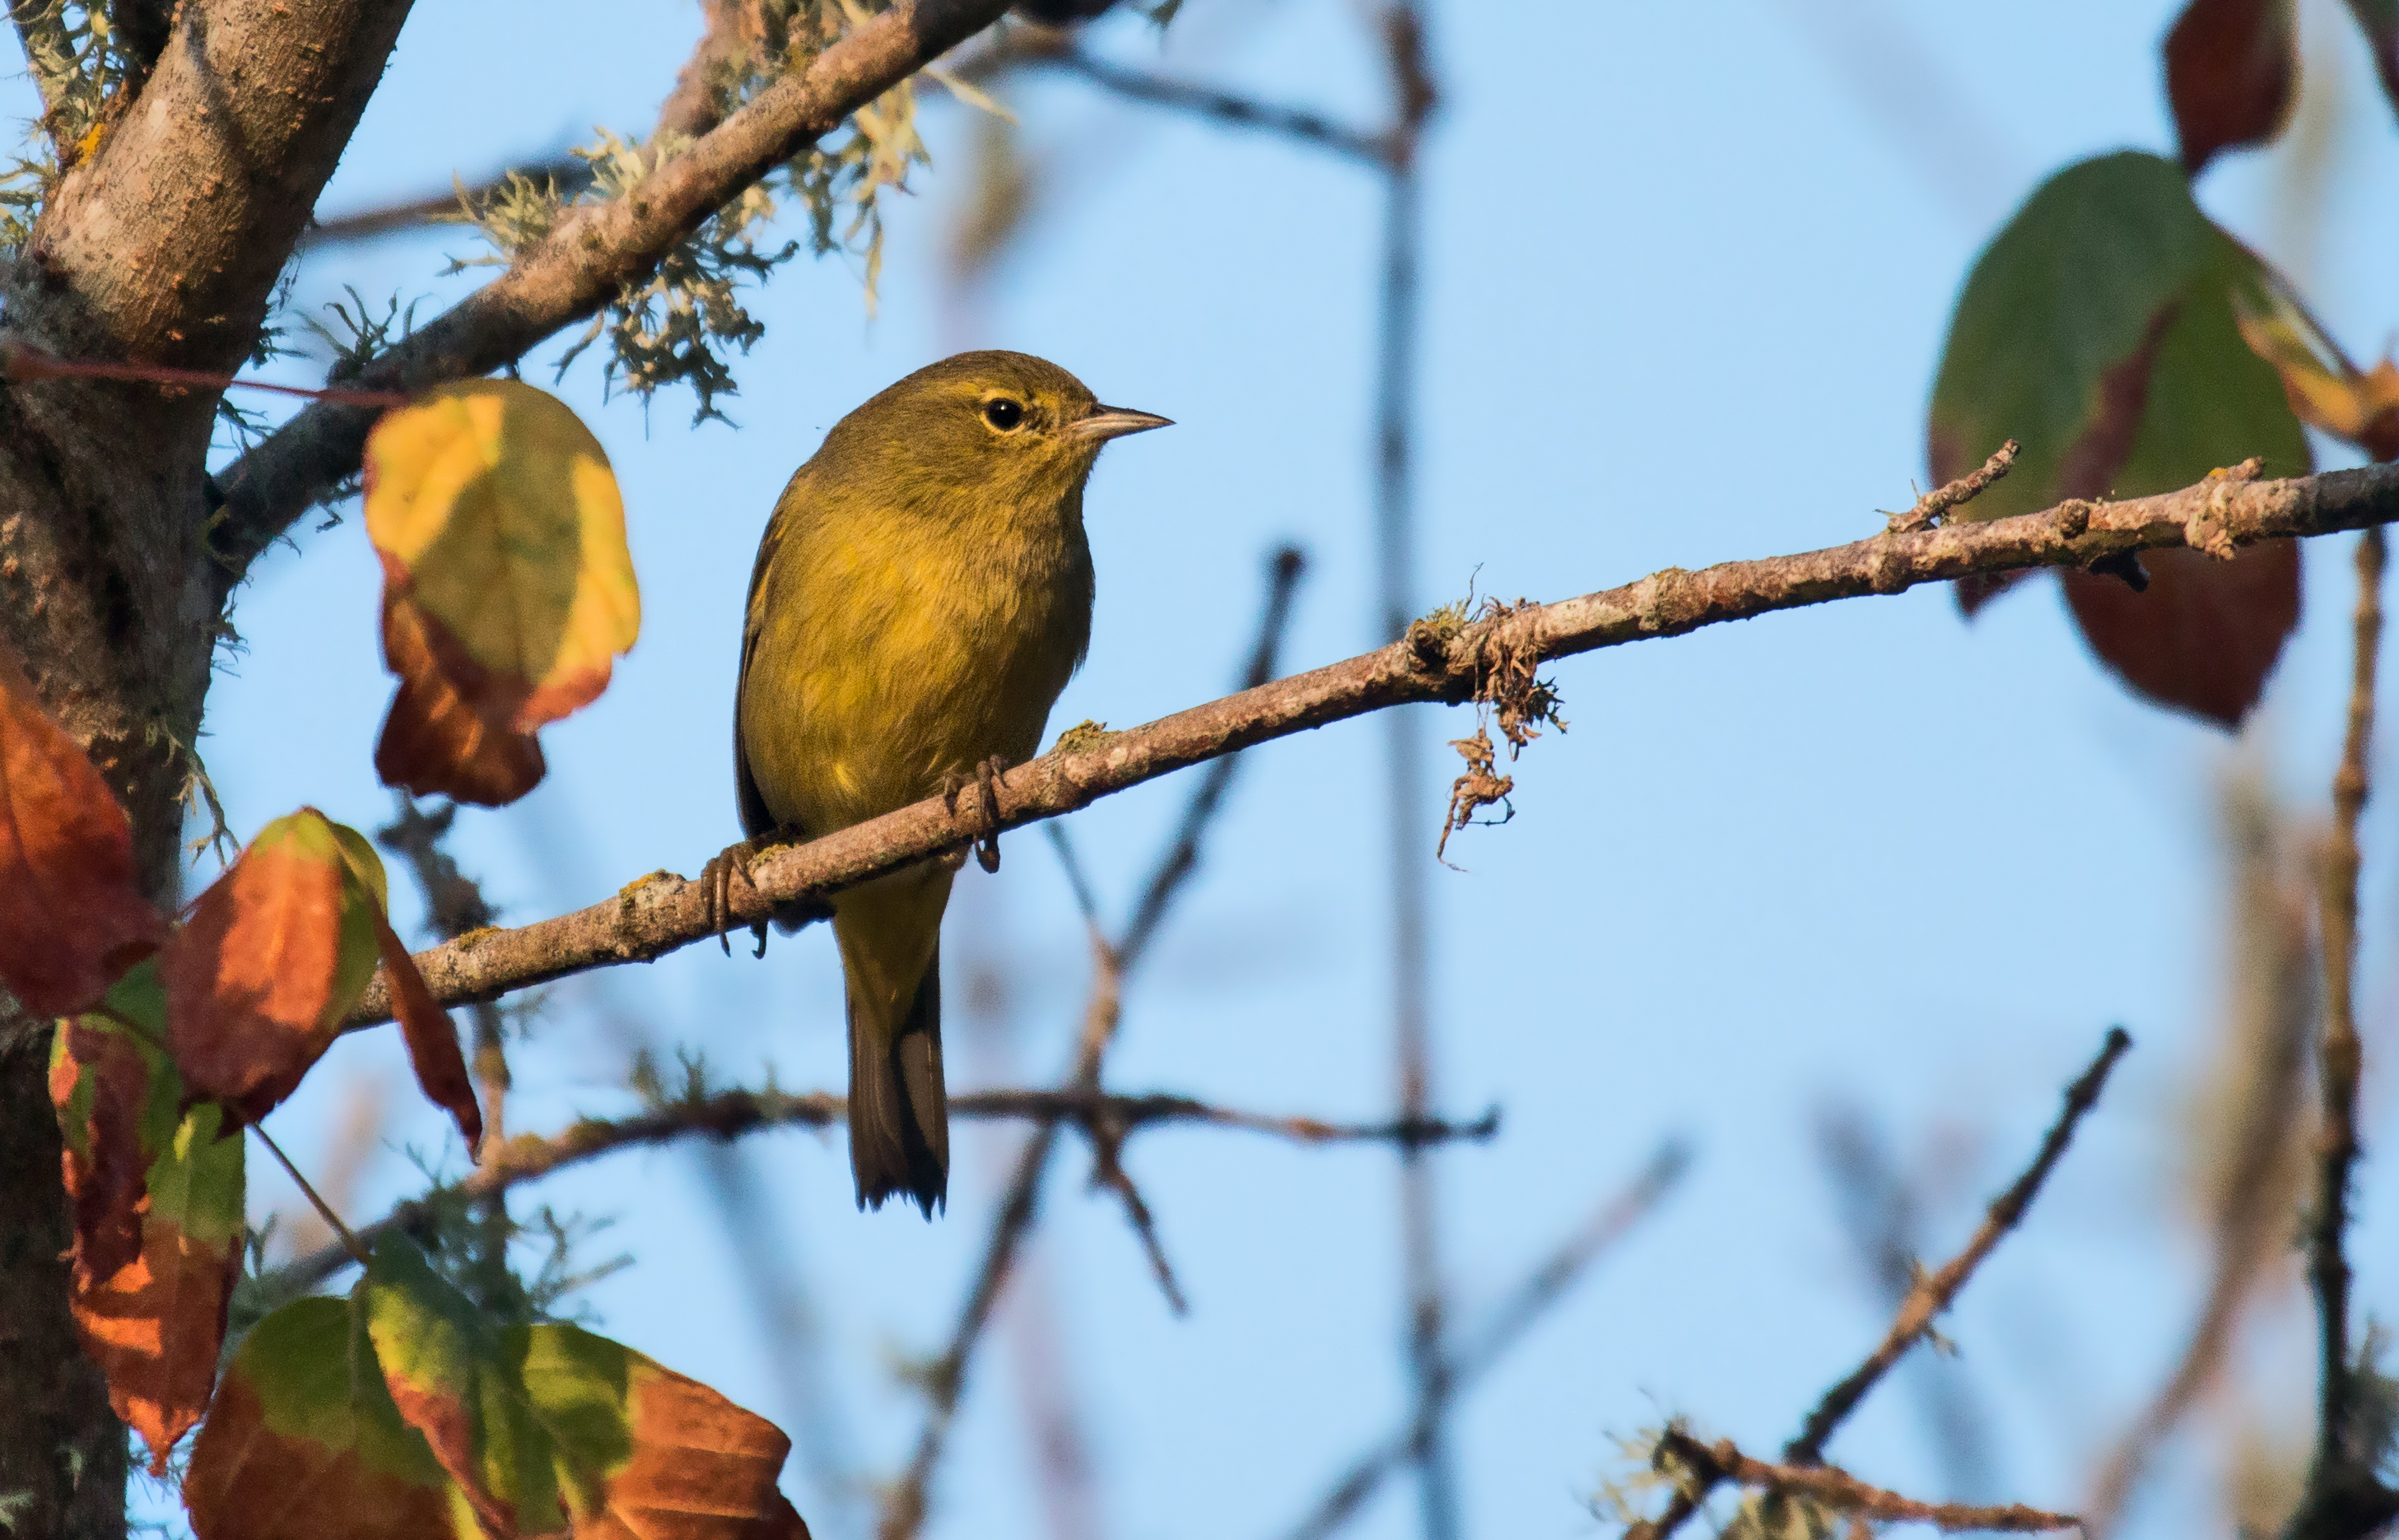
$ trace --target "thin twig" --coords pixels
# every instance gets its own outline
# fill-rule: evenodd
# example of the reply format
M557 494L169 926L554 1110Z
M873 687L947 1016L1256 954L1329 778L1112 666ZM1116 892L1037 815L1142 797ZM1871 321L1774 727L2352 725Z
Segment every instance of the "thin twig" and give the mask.
M2078 1517L2038 1509L2020 1504L1998 1506L1922 1502L1864 1482L1842 1469L1813 1464L1772 1464L1744 1455L1729 1438L1708 1446L1678 1428L1670 1428L1660 1440L1660 1455L1682 1466L1693 1479L1713 1485L1726 1481L1779 1493L1797 1494L1839 1512L1870 1520L1925 1523L1947 1532L2042 1533L2081 1527Z
M2112 1069L2132 1043L2121 1027L2110 1029L2095 1060L2066 1091L2063 1107L2027 1169L1990 1205L1985 1220L1964 1249L1942 1268L1922 1277L1902 1304L1883 1340L1857 1369L1828 1391L1784 1450L1784 1461L1796 1466L1821 1464L1823 1447L1834 1431L1888 1370L1926 1332L1996 1246L2016 1225L2070 1141L2080 1122L2095 1103ZM1678 1487L1663 1513L1628 1527L1623 1540L1664 1540L1702 1507L1717 1482L1696 1479Z
M522 1135L487 1144L485 1162L456 1183L455 1192L470 1199L487 1198L571 1166L622 1151L702 1135L725 1141L777 1128L828 1128L846 1118L846 1099L827 1092L790 1093L737 1089L673 1101L627 1118L580 1120L555 1136ZM966 1119L1023 1119L1049 1131L1064 1123L1087 1130L1103 1123L1121 1132L1173 1125L1213 1127L1260 1133L1303 1144L1482 1141L1496 1136L1499 1120L1496 1109L1471 1122L1445 1121L1340 1123L1232 1109L1174 1094L1118 1095L1069 1089L1002 1089L957 1094L948 1101L951 1116ZM339 1270L343 1258L337 1247L295 1261L276 1271L277 1287L302 1293ZM390 1214L358 1232L369 1240L393 1228L413 1231L429 1217L429 1205L421 1199L401 1203Z
M1979 468L1924 495L1905 513L1886 515L1889 534L1912 533L1929 528L1956 508L1976 497L2011 469L2021 450L2018 441L2010 438Z
M924 1375L927 1415L906 1470L886 1495L878 1540L911 1540L920 1532L928 1510L932 1476L947 1448L968 1368L1037 1211L1039 1192L1056 1141L1057 1123L1046 1121L1027 1139L998 1211L980 1266L948 1344ZM1125 943L1110 944L1100 928L1089 882L1080 874L1069 840L1053 836L1091 927L1095 973L1073 1065L1063 1088L1071 1096L1091 1098L1098 1093L1105 1053L1120 1022L1122 986L1126 969L1145 949L1168 903L1196 866L1198 841L1221 802L1233 762L1229 756L1199 787L1174 840L1155 869L1134 911L1139 930L1129 929ZM1291 592L1302 567L1293 547L1284 547L1270 561L1267 600L1244 678L1254 687L1271 677L1289 616ZM1134 1196L1126 1210L1172 1301L1180 1297L1145 1209Z
M1691 1155L1678 1140L1663 1144L1627 1187L1607 1196L1565 1239L1493 1307L1472 1333L1461 1334L1444 1379L1445 1393L1453 1401L1475 1385L1602 1256L1609 1252L1635 1224L1655 1209L1686 1172ZM1417 1444L1421 1411L1414 1408L1399 1428L1357 1458L1288 1535L1290 1540L1324 1540L1350 1520L1387 1479L1408 1463Z
M251 1129L274 1156L336 1237L343 1251L359 1265L362 1267L369 1265L369 1254L359 1236L349 1229L261 1125L252 1123Z
M1382 635L1392 642L1407 636L1414 613L1415 493L1413 425L1419 353L1421 211L1420 142L1437 99L1429 73L1422 12L1415 0L1390 0L1378 16L1392 124L1382 142L1386 200L1378 303L1375 452L1375 530ZM1393 1065L1396 1099L1402 1118L1423 1117L1432 1099L1430 874L1420 849L1426 775L1420 711L1398 710L1385 719L1388 781L1385 832L1390 901ZM1403 1281L1408 1304L1403 1344L1412 1383L1411 1458L1418 1474L1419 1519L1425 1540L1455 1540L1462 1529L1445 1414L1451 1398L1437 1193L1425 1150L1403 1145L1399 1177Z
M2399 466L2378 466L2281 481L2213 479L2177 493L2119 503L2069 502L2040 513L1871 538L1823 550L1690 571L1670 568L1627 585L1551 603L1526 605L1445 637L1430 626L1414 627L1407 641L1223 698L1020 766L1002 778L1001 830L1020 827L1076 810L1127 788L1254 745L1411 701L1467 701L1484 681L1483 660L1502 639L1530 664L1799 607L1907 588L1977 573L2088 563L2108 552L2235 542L2313 535L2399 520ZM454 1006L617 963L650 959L771 915L777 904L821 896L941 854L958 843L956 817L939 797L760 858L726 906L715 906L706 885L656 871L585 910L434 949L415 959L436 1000ZM345 1023L354 1029L388 1020L389 993L379 977Z
M1074 74L1130 100L1187 113L1223 125L1262 131L1323 149L1379 168L1391 160L1390 136L1353 129L1312 111L1262 102L1208 86L1177 80L1105 61L1070 45L1054 49L1026 50L1025 61Z
M2363 1054L2354 1014L2359 871L2358 821L2368 792L2386 543L2378 527L2361 534L2355 560L2358 591L2353 625L2353 671L2343 754L2333 782L2334 827L2323 862L2321 909L2325 1006L2319 1047L2321 1110L2315 1190L2306 1244L2319 1324L2320 1390L2317 1434L2307 1485L2289 1533L2328 1540L2366 1533L2399 1510L2399 1495L2381 1485L2376 1471L2385 1451L2363 1447L2356 1388L2361 1366L2352 1363L2349 1315L2352 1273L2345 1252L2352 1172L2360 1152L2356 1105Z
M454 186L442 192L327 218L313 223L303 231L297 244L303 250L365 241L432 225L463 223L466 207L481 208L519 179L552 185L561 197L571 201L592 182L591 163L578 156L567 155L512 168L486 182L462 189Z

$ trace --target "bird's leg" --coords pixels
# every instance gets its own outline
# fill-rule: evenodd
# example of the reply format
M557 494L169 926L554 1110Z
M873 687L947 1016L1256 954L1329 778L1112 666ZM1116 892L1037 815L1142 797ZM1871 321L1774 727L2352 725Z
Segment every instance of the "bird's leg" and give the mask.
M744 840L727 847L706 863L699 877L707 925L718 934L724 953L730 956L731 884L737 874L744 885L752 885L749 868L761 850L760 841ZM762 959L766 950L767 921L760 920L750 926L757 945L753 956Z
M942 785L943 804L985 871L996 872L999 867L997 838L1000 813L997 781L1007 769L1006 760L995 753L975 766L975 782L980 792L980 806L971 817L961 812L961 797L969 780L956 769L945 773ZM963 865L965 850L946 853L942 861L953 870Z
M998 833L1000 821L999 777L1005 774L1008 765L1001 756L995 754L988 757L976 767L983 805L985 832L976 845L976 856L985 872L996 873L1000 866Z

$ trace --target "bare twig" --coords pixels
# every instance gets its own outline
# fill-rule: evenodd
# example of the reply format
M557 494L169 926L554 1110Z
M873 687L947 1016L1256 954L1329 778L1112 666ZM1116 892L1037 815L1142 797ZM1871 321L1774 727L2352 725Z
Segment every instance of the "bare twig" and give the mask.
M1677 1141L1661 1146L1629 1186L1602 1202L1569 1236L1491 1309L1474 1331L1460 1336L1443 1383L1452 1400L1473 1387L1603 1255L1660 1204L1687 1170L1690 1153ZM1414 1409L1397 1431L1359 1456L1289 1534L1290 1540L1323 1540L1345 1525L1389 1477L1407 1464L1417 1445L1421 1409Z
M2206 481L2175 493L2118 503L2070 502L2041 513L1872 538L1822 550L1690 571L1670 568L1630 584L1549 604L1531 604L1465 628L1450 641L1420 625L1403 642L1260 686L1014 769L1001 780L1001 830L1068 813L1128 787L1258 744L1408 701L1468 701L1481 684L1484 651L1500 633L1529 660L1547 660L1837 600L1891 593L1978 572L2084 564L2108 552L2187 546L2195 520L2204 542L2309 536L2399 520L2399 467L2379 466L2284 480ZM829 893L940 854L957 844L956 821L939 797L762 858L726 906L713 908L704 885L661 871L637 880L601 904L521 928L495 930L417 955L435 999L453 1006L618 962L644 961L770 915L777 903ZM388 991L378 978L346 1022L354 1028L388 1020Z
M1311 111L1262 102L1200 84L1175 80L1098 58L1070 44L1051 48L1026 48L1024 60L1078 76L1127 99L1186 113L1230 127L1257 130L1319 147L1373 166L1385 167L1392 157L1391 136L1352 128Z
M677 1100L621 1119L581 1119L555 1136L521 1134L502 1142L487 1141L485 1162L457 1183L454 1191L469 1198L488 1197L571 1166L622 1151L703 1134L724 1141L779 1127L828 1128L846 1119L846 1100L827 1092L794 1093L738 1089ZM1215 1127L1261 1133L1304 1144L1483 1141L1498 1133L1496 1109L1471 1122L1443 1121L1343 1123L1249 1112L1174 1094L1114 1095L1092 1090L1002 1089L957 1094L949 1100L950 1114L962 1119L1022 1119L1048 1132L1066 1124L1087 1130L1106 1125L1122 1137L1135 1130L1172 1125ZM303 1292L338 1269L339 1260L319 1252L278 1269L278 1283ZM358 1231L369 1242L387 1230L419 1226L429 1211L422 1200L400 1204L390 1215Z
M1437 98L1428 69L1423 16L1416 0L1390 0L1378 15L1391 105L1391 128L1382 140L1386 201L1377 321L1375 530L1382 635L1395 644L1407 636L1414 613L1415 530L1413 431L1420 318L1421 188L1419 145ZM1389 780L1386 830L1390 904L1395 1097L1403 1117L1421 1117L1431 1103L1430 873L1419 848L1426 774L1419 712L1400 709L1384 720ZM1460 1531L1456 1479L1446 1426L1449 1388L1437 1193L1424 1150L1403 1145L1399 1194L1407 1317L1403 1337L1415 1403L1411 1459L1418 1473L1420 1526L1426 1540L1455 1540Z
M1904 1171L1862 1108L1845 1102L1820 1107L1816 1128L1818 1146L1854 1241L1880 1294L1883 1310L1897 1311L1916 1284L1925 1206L1921 1186ZM1972 1499L1994 1486L1986 1431L1963 1381L1948 1366L1918 1358L1913 1367L1925 1425L1942 1458L1944 1490L1954 1498Z
M948 1344L925 1375L928 1414L907 1468L887 1496L878 1533L882 1540L909 1540L920 1532L928 1508L932 1475L943 1454L963 1389L966 1370L1037 1212L1039 1191L1056 1141L1056 1123L1049 1121L1028 1137L999 1209L981 1266ZM1091 929L1095 972L1074 1063L1064 1087L1068 1097L1096 1098L1105 1054L1121 1021L1121 988L1127 970L1145 951L1171 899L1196 867L1199 840L1220 804L1234 762L1220 760L1195 793L1175 839L1152 872L1123 943L1111 945L1101 930L1091 888L1062 831L1052 836ZM1284 547L1270 561L1267 600L1244 678L1254 688L1271 677L1290 613L1291 595L1303 565L1294 548ZM1117 1191L1169 1300L1180 1306L1181 1294L1163 1255L1150 1214L1128 1179ZM1114 1155L1094 1129L1095 1180L1102 1181Z
M591 183L591 165L580 157L569 155L526 164L463 191L456 187L423 196L316 220L303 231L297 243L302 250L360 242L439 223L455 223L462 218L462 203L480 207L518 178L552 184L562 197L573 198Z
M1828 1391L1783 1452L1787 1464L1803 1466L1820 1465L1827 1439L1867 1392L1930 1328L1991 1251L2019 1222L2099 1095L2113 1067L2132 1044L2122 1028L2110 1028L2097 1058L2067 1090L2061 1113L2045 1136L2031 1164L1989 1207L1984 1222L1963 1250L1938 1271L1926 1275L1903 1303L1883 1340L1858 1368ZM1663 1540L1700 1511L1717 1482L1697 1478L1679 1486L1665 1510L1655 1519L1638 1521L1626 1529L1624 1540Z
M1890 534L1911 533L1931 527L1950 512L1977 496L1990 485L2007 474L2021 451L2018 441L2011 438L1977 469L1923 495L1906 513L1886 515Z
M2319 1048L2321 1111L2315 1191L2306 1242L2319 1324L2320 1388L2317 1436L2304 1496L2288 1532L2297 1540L2344 1540L2374 1531L2399 1511L2399 1495L2382 1485L2376 1471L2384 1451L2364 1447L2357 1398L2358 1377L2368 1366L2353 1361L2348 1316L2352 1273L2345 1252L2352 1174L2360 1152L2356 1104L2363 1060L2353 1006L2357 941L2358 822L2368 790L2386 544L2380 528L2363 534L2356 551L2358 592L2353 627L2354 662L2343 756L2333 781L2334 830L2323 862L2321 916L2325 1006Z
M2018 1505L1990 1506L1923 1502L1871 1485L1840 1469L1814 1464L1772 1464L1744 1455L1728 1438L1708 1446L1678 1428L1669 1428L1660 1440L1660 1456L1683 1467L1692 1479L1712 1486L1723 1482L1803 1496L1827 1508L1869 1520L1924 1523L1949 1532L2042 1533L2081 1526L2079 1518Z

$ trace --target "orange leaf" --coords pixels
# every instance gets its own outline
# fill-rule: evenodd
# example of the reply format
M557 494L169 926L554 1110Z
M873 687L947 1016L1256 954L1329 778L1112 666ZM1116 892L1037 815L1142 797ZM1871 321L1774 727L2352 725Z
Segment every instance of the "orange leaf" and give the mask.
M107 1277L75 1287L71 1305L86 1352L108 1376L113 1409L149 1444L153 1474L164 1473L171 1448L199 1419L210 1399L242 1252L244 1188L241 1137L226 1129L221 1107L206 1101L193 1105L149 1169L142 1208L141 1253Z
M464 800L506 801L539 777L539 756L518 738L596 698L639 630L639 597L625 538L621 498L599 442L562 401L519 381L480 381L437 390L380 420L366 448L366 528L386 567L386 662L404 682L378 751L378 771L416 790L470 787Z
M386 590L384 641L386 666L402 681L385 721L375 753L375 769L382 781L418 795L444 794L461 802L494 807L511 803L538 784L547 771L543 753L535 736L491 723L470 705L470 694L440 662L427 631L434 625L409 598ZM469 686L481 689L481 671L475 669Z
M92 1005L130 965L156 951L167 936L165 920L144 897L136 882L129 825L116 800L80 748L46 712L17 659L0 647L0 979L34 1016L64 1016Z
M160 967L168 993L168 1045L191 1093L224 1102L243 1121L255 1121L288 1096L332 1040L338 1024L346 862L323 816L306 810L272 823L199 898L189 919L169 944Z
M229 1365L195 1446L183 1493L198 1540L443 1540L454 1533L449 1484L420 1437L401 1422L369 1351L360 1351L351 1306L345 1301L312 1297L277 1310L251 1331Z
M479 1155L482 1128L481 1114L452 1020L434 999L407 949L379 910L375 915L378 949L398 1018L421 1089L429 1100L450 1113L465 1139L470 1157Z

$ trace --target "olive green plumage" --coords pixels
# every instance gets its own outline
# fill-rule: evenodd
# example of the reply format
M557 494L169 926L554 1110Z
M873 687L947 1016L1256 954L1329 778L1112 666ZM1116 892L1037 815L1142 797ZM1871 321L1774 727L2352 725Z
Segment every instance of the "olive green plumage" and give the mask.
M994 754L1013 764L1034 757L1052 704L1085 655L1094 580L1081 514L1084 482L1107 439L1164 425L1165 419L1104 406L1064 369L1023 354L989 351L959 355L907 376L842 419L786 487L761 541L747 606L735 725L736 787L744 832L753 840L820 836L956 787ZM850 1052L849 1128L857 1198L862 1208L904 1193L928 1213L945 1201L948 1152L940 1035L939 929L955 870L929 862L836 894L831 908L845 974Z

